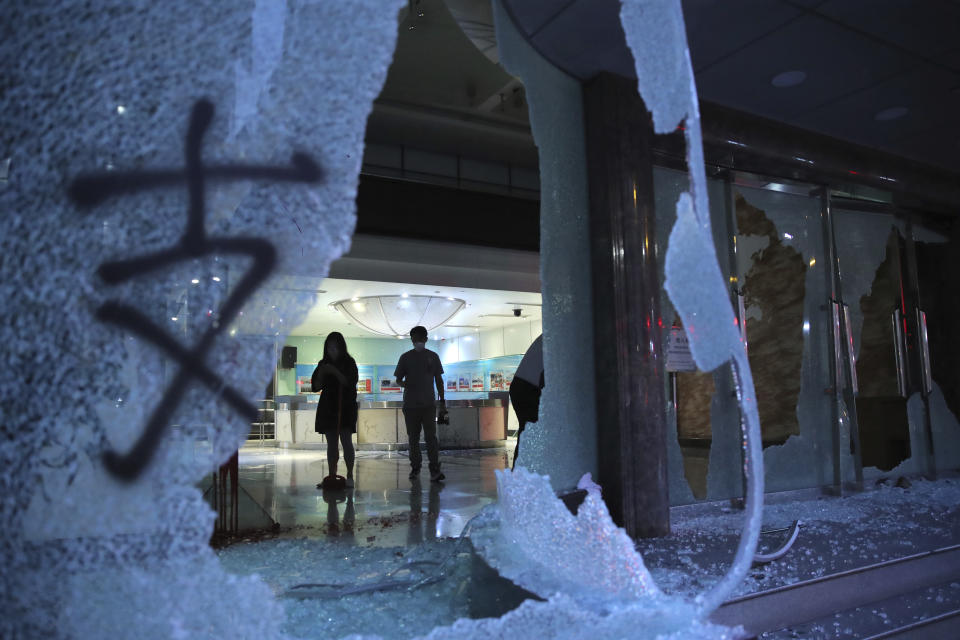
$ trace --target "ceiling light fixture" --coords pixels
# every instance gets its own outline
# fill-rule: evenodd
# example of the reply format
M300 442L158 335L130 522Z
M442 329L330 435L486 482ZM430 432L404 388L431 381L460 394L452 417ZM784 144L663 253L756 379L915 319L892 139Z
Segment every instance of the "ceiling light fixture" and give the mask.
M771 79L771 83L774 87L781 88L786 88L796 86L804 82L807 76L806 72L797 70L792 70L779 73Z
M414 326L423 326L430 331L445 324L467 305L464 300L428 295L380 295L344 300L333 303L334 308L345 314L366 330L378 335L402 337Z

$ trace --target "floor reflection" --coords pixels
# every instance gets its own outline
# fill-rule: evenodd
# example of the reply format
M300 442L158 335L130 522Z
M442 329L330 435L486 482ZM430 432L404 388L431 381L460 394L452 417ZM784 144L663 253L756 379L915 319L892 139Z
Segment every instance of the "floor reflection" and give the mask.
M504 449L441 452L441 462L447 479L441 483L431 483L425 470L420 480L408 480L409 463L404 452L358 452L354 474L356 487L342 492L322 492L315 487L328 473L325 450L289 450L266 447L243 447L239 455L241 487L255 504L246 510L267 515L281 527L281 536L325 537L346 544L382 546L414 546L428 540L459 535L466 523L484 506L496 499L495 469L510 468L512 445ZM241 529L245 528L241 509ZM251 519L249 527L257 527Z

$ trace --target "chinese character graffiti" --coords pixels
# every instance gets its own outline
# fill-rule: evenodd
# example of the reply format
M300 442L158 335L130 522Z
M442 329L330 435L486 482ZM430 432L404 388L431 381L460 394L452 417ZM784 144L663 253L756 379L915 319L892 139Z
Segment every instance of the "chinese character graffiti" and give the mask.
M136 479L148 465L160 444L168 424L191 381L198 381L219 395L238 413L253 421L258 410L236 390L226 385L220 377L206 365L206 358L217 336L237 315L245 303L273 270L276 260L276 249L267 240L253 237L208 237L205 228L205 186L209 181L262 180L313 183L322 180L322 169L306 154L294 153L289 167L242 165L204 166L201 153L203 137L214 117L213 103L200 99L193 107L185 144L185 167L181 169L80 174L69 186L69 196L79 206L90 207L101 203L110 197L155 188L186 185L190 197L186 228L178 244L158 252L99 265L97 273L106 283L114 285L177 263L215 254L236 254L252 257L253 264L236 285L220 310L220 320L209 327L191 348L186 348L140 311L120 301L108 301L97 309L96 318L114 324L157 346L180 366L132 449L126 455L108 450L104 455L104 466L116 477L126 480Z

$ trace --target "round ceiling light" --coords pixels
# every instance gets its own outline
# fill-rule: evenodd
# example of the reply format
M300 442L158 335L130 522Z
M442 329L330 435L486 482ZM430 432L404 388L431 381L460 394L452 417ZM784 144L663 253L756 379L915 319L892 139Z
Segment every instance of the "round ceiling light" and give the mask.
M776 75L771 79L771 84L775 87L780 88L784 88L796 86L804 82L807 76L806 72L797 70L783 72Z
M908 112L908 108L900 106L883 109L877 113L874 118L878 121L888 121L897 119L905 116Z
M334 308L345 314L366 330L379 335L394 337L406 336L414 326L423 326L430 331L446 323L467 305L464 300L440 296L407 294L406 297L398 295L369 296L349 299L333 303Z

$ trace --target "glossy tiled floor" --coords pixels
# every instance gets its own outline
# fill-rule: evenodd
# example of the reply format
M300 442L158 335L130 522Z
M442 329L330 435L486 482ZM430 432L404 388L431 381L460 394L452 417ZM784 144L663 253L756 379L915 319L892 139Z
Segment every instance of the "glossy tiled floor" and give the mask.
M240 452L240 485L249 500L241 498L241 526L257 526L257 522L266 523L265 515L280 525L282 535L332 538L348 544L383 546L415 545L429 539L459 535L466 523L484 506L496 499L495 470L509 466L513 450L512 441L506 449L495 449L441 452L441 462L446 481L431 484L425 463L419 481L408 480L409 464L405 452L358 452L355 467L355 488L339 495L325 495L315 487L328 473L325 450L292 450L267 447L243 447Z

